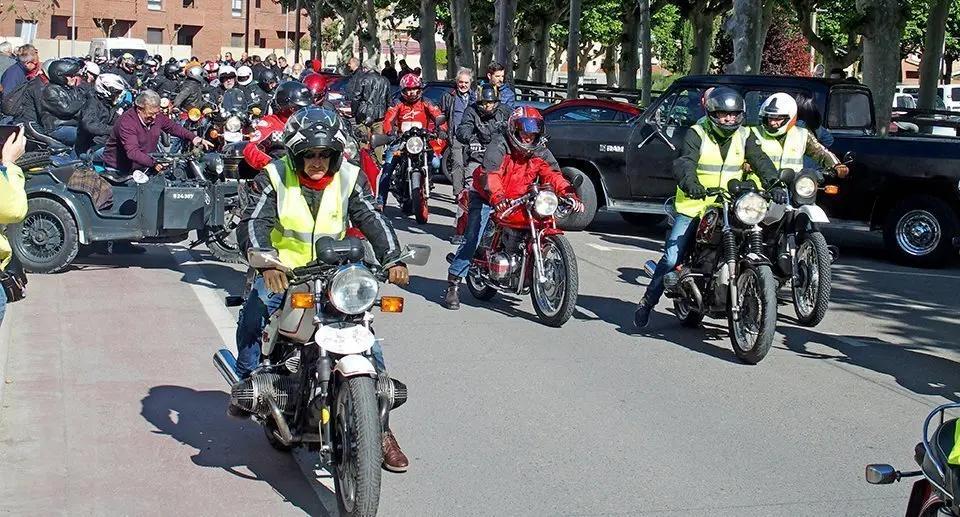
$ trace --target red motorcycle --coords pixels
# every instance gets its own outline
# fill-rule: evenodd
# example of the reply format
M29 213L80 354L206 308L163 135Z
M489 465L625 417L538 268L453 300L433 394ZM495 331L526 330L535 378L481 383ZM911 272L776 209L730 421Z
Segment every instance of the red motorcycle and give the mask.
M573 248L556 224L555 214L566 209L565 201L556 194L549 185L532 184L527 194L511 201L502 214L491 216L492 232L488 229L467 272L466 283L472 295L479 300L489 300L499 291L510 291L521 295L530 293L534 308L540 320L549 326L560 327L570 318L575 308L578 294L578 264ZM583 180L578 176L573 182L576 188Z

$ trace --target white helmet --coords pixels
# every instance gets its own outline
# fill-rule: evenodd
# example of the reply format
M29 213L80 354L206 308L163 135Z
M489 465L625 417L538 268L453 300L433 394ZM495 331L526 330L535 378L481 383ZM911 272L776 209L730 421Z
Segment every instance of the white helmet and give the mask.
M253 82L253 74L252 70L249 66L243 65L238 68L236 74L238 83L243 86L247 86Z
M229 79L232 75L235 79L237 75L237 70L233 67L228 65L220 66L217 76L222 82L225 78Z
M101 74L101 70L99 65L92 61L85 61L85 68L87 73L95 76L99 76Z
M111 73L105 73L98 76L95 82L95 90L97 95L102 98L111 100L115 100L120 94L126 90L128 86L124 80L118 75Z
M798 108L795 100L791 95L780 92L772 95L765 100L760 107L759 115L761 130L769 135L778 137L783 135L792 127L796 124ZM766 124L766 118L771 116L776 117L785 117L788 121L783 124L775 131L771 131Z

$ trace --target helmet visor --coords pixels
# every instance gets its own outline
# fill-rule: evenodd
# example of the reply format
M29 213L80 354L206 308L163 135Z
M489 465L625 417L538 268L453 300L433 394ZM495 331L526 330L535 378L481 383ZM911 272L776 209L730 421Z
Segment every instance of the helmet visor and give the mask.
M539 133L542 129L542 119L539 119L531 117L524 117L516 119L516 128L519 133Z

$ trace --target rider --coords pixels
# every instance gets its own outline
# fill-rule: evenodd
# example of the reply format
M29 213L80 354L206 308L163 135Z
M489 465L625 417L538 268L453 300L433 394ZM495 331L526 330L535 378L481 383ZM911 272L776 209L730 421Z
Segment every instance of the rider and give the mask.
M264 69L257 78L257 85L250 88L250 100L258 105L262 113L266 113L274 92L278 86L278 74L273 69Z
M466 276L472 259L479 245L492 209L499 215L508 207L511 200L527 193L529 186L535 181L550 184L558 195L565 197L575 212L582 212L584 208L573 187L554 166L544 158L544 121L539 111L527 106L514 109L507 122L506 137L500 136L489 146L484 156L483 164L475 170L469 192L469 210L464 239L452 257L447 256L451 264L448 271L448 282L442 304L447 309L456 310L460 308L459 288L460 280Z
M271 102L272 114L265 116L259 120L249 144L244 147L243 154L245 159L250 166L258 170L264 168L274 159L280 157L275 154L284 151L280 137L290 116L299 109L310 106L312 101L312 95L306 86L298 82L292 81L282 82L276 89L276 94Z
M212 95L217 104L221 104L223 100L225 93L230 90L236 90L236 92L240 92L244 99L248 98L244 89L236 87L237 79L237 72L232 66L224 65L219 68L219 86L214 89Z
M343 237L349 221L361 229L371 244L379 261L383 263L397 258L401 252L398 239L389 221L374 209L373 196L366 178L357 167L342 160L343 144L337 135L343 132L340 119L334 111L309 106L295 113L286 124L282 135L287 156L270 164L254 179L249 200L236 234L242 250L270 248L277 251L281 262L289 268L303 267L314 260L314 243L322 236ZM260 362L261 339L269 314L280 308L288 283L285 273L277 269L266 269L259 272L240 314L237 332L237 373L241 379L248 377ZM384 467L391 471L404 472L409 464L387 425L383 430L382 441ZM409 282L407 267L401 263L389 268L389 282L403 286ZM374 352L378 370L384 370L381 348L375 344ZM232 405L227 409L230 416L247 417L243 409Z
M179 92L174 100L174 107L185 111L193 107L202 108L205 103L203 98L205 78L203 68L199 66L191 66L187 68L185 73L186 77L180 87Z
M129 53L124 53L116 67L110 72L114 73L124 79L131 88L135 89L139 89L141 85L140 81L136 73L135 74L136 62L134 56Z
M436 119L442 115L441 110L429 101L422 99L422 80L418 75L408 74L400 81L401 93L400 100L396 102L387 110L383 125L383 132L392 136L396 136L406 131L411 127L419 126L426 129L430 121L436 124ZM394 165L393 160L393 152L399 147L399 143L386 151L379 183L377 205L382 208L386 201ZM445 122L435 129L439 131L447 131L447 123Z
M665 252L658 264L648 287L635 312L634 321L639 329L647 326L651 312L664 292L663 276L674 268L685 254L687 246L697 227L693 222L713 203L713 198L707 196L707 187L726 189L730 179L741 179L744 162L759 174L764 188L774 184L778 178L777 169L764 153L756 139L747 128L742 126L745 108L743 98L735 90L725 87L707 89L702 101L707 113L686 133L681 156L673 162L673 172L678 184L675 201L676 219L665 245ZM787 194L780 188L772 188L769 192L775 202L784 202Z
M82 111L75 149L77 156L93 151L93 161L101 162L106 142L111 133L117 117L122 113L120 106L121 100L127 88L126 83L118 75L110 73L100 74L94 85L94 92L88 96Z
M45 133L57 140L69 146L73 146L76 142L77 136L77 122L85 102L85 97L80 87L84 62L78 59L66 58L57 60L50 64L47 74L49 82L42 92L40 106L40 121Z
M327 98L327 81L321 74L315 73L309 73L302 81L305 86L309 89L313 96L313 104L316 106L322 106L336 111L336 107Z
M169 63L164 66L162 76L158 76L147 86L158 93L163 97L174 99L179 88L180 84L180 79L181 69L177 63Z
M250 90L253 86L253 71L248 65L242 65L237 68L237 80L238 84L249 96Z

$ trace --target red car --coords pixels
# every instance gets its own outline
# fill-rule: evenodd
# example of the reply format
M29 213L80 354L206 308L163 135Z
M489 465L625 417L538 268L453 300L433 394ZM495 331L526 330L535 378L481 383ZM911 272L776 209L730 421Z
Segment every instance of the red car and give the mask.
M571 99L541 110L542 116L546 122L556 120L594 122L624 122L641 113L641 109L634 105L617 101L598 99Z

